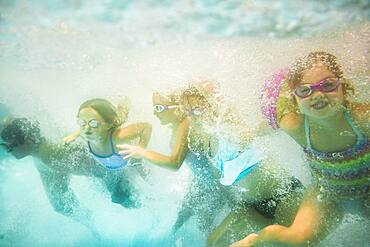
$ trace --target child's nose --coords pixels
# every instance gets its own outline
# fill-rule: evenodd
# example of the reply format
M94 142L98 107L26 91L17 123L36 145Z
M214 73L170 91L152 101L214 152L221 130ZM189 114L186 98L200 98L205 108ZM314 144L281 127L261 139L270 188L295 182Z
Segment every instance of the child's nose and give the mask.
M325 97L325 94L322 92L318 90L314 90L313 94L312 95L312 99L316 99Z

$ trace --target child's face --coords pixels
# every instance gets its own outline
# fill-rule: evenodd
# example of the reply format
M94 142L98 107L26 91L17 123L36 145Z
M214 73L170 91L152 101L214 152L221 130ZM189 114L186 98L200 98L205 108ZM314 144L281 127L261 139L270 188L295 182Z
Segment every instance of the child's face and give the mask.
M166 109L161 112L158 112L154 110L153 113L160 121L160 122L162 125L166 125L172 123L174 123L180 121L179 116L175 113L176 109L177 108L173 108L171 109ZM169 106L173 106L174 104L170 102L167 98L157 93L154 93L152 98L153 106L160 105L165 107Z
M89 108L85 108L81 109L78 115L78 120L80 127L80 133L81 137L88 141L96 141L100 140L104 138L108 135L108 133L111 128L111 124L106 123L105 121L99 113L92 108L88 107Z
M313 93L309 96L305 98L295 96L296 99L301 112L306 115L315 118L326 118L334 115L338 113L343 107L344 98L343 95L342 84L338 88L331 92L321 92L320 90L314 89ZM336 78L335 75L322 64L318 63L308 70L303 74L302 81L297 85L306 84L315 84L324 79L329 78Z

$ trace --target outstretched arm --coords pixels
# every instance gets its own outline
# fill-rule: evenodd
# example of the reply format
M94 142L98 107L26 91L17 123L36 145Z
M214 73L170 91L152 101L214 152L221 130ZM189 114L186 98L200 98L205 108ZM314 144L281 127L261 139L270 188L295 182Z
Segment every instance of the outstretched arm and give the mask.
M152 163L162 167L174 170L178 170L181 166L183 162L188 151L188 137L190 121L189 119L185 119L184 121L179 124L178 128L174 131L175 139L175 143L173 147L172 152L170 156L158 153L157 152L145 149L139 146L125 145L118 145L117 147L121 149L120 153L126 155L126 158L132 157L137 158L142 158Z

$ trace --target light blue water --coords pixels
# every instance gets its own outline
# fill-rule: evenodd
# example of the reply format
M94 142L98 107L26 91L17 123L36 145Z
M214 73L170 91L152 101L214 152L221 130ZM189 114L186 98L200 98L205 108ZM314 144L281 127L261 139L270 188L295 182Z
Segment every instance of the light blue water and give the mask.
M337 54L343 63L349 78L353 79L360 92L369 92L369 46L370 28L369 24L370 8L368 1L259 1L214 1L208 0L168 1L94 1L69 0L65 1L18 1L2 0L0 4L0 101L8 105L14 114L38 119L47 136L57 140L76 128L75 119L76 110L83 100L93 97L106 97L117 103L122 96L129 96L131 101L130 122L147 121L153 124L153 135L149 148L169 153L169 130L158 123L151 111L151 93L155 90L168 90L198 79L207 79L219 82L226 97L238 105L251 125L258 123L259 114L256 108L259 84L276 69L287 65L297 55L316 49L328 50ZM204 247L204 237L196 228L195 219L190 220L174 237L169 233L190 180L190 173L185 164L177 174L147 165L153 170L148 183L138 179L137 183L144 199L142 208L129 210L110 203L109 197L101 184L93 179L78 177L72 178L72 187L82 203L93 211L98 230L103 238L101 242L95 239L84 226L54 212L46 197L32 159L15 160L0 149L0 246L183 246ZM302 160L302 152L294 142L280 132L271 137L259 140L253 145L266 147L265 151L273 154L287 170L307 184L310 180L309 173ZM349 242L359 247L366 239L357 240L368 231L355 221L356 217L349 215L349 220L330 236L324 246L345 246ZM360 93L359 97L368 101L367 93Z

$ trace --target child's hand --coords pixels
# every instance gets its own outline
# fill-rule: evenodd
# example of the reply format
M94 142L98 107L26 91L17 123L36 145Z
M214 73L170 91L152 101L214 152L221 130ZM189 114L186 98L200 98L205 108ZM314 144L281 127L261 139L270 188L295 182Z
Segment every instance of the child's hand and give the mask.
M142 154L144 150L142 147L138 146L131 145L125 144L121 144L123 145L117 145L118 153L122 155L125 155L124 159L133 158L139 159L142 158Z
M245 238L241 240L230 245L230 247L248 247L252 246L256 243L258 238L258 234L254 233L250 234Z
M72 142L79 137L80 133L80 131L77 131L63 138L63 142L64 144L68 144Z

